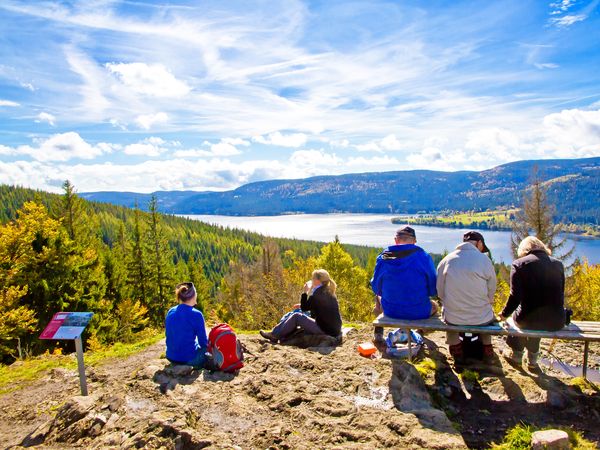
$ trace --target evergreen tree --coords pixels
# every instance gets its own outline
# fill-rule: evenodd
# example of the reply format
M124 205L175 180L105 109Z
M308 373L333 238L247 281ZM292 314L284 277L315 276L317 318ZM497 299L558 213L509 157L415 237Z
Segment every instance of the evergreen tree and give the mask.
M206 312L207 308L211 303L212 284L206 276L202 263L195 261L194 257L190 257L190 258L186 265L187 273L187 277L186 279L194 283L197 293L197 304L196 308L203 312Z
M570 259L574 251L574 245L570 249L566 249L567 239L559 235L564 232L562 224L555 224L553 219L554 213L554 208L549 202L547 196L547 189L535 171L531 186L523 192L523 203L522 207L515 215L515 219L512 223L511 247L516 258L519 244L523 239L531 234L535 236L547 245L552 251L554 256L564 261Z
M149 204L149 210L147 230L148 242L148 253L149 285L150 289L148 301L148 308L152 322L156 325L162 325L167 309L173 289L174 284L172 266L173 268L173 253L169 246L162 226L161 219L158 209L156 197L154 195Z
M142 221L142 213L136 205L133 216L132 233L130 244L128 251L128 261L127 265L128 277L128 289L127 296L135 300L139 300L143 305L148 306L149 284L149 276L146 261L146 253L144 239L145 232L144 225Z
M75 192L74 186L70 182L69 180L66 180L63 185L63 190L64 192L62 200L63 216L63 223L71 240L76 240L76 235L75 226L76 214L78 214L78 198Z

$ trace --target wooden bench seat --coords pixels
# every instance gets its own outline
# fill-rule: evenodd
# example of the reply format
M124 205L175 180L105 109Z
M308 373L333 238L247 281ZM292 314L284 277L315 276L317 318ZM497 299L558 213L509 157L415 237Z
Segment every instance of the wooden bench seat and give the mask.
M448 331L507 336L513 336L570 340L579 340L584 342L584 352L582 369L584 378L587 378L587 371L589 347L589 341L600 341L600 322L582 321L575 321L559 331L544 331L519 329L510 321L484 326L449 325L436 316L421 320L404 320L389 318L382 314L373 321L373 325L377 327L389 327L405 329L419 329L433 331ZM410 347L410 333L408 333Z

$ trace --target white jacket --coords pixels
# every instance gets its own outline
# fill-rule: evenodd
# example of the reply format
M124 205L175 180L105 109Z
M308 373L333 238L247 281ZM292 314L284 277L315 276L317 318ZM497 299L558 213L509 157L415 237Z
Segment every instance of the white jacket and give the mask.
M457 325L481 325L491 321L494 317L492 306L497 283L494 267L489 257L481 252L472 244L468 242L464 242L456 247L456 250L446 256L439 264L437 270L437 291L443 305L443 318L446 322Z

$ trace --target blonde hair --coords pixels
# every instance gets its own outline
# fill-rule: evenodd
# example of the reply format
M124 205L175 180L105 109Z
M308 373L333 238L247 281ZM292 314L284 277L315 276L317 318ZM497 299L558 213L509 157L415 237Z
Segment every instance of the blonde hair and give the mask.
M517 256L520 258L525 256L535 250L543 250L546 254L551 255L552 253L551 251L541 240L534 236L526 236L520 243L517 250Z
M317 269L312 272L312 277L320 281L324 289L331 293L335 295L337 286L333 279L332 279L327 271L323 269Z

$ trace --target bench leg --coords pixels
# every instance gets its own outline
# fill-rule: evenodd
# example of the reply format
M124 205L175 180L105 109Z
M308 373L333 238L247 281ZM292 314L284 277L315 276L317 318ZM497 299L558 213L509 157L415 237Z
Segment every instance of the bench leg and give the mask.
M589 341L585 340L587 341L584 341L584 353L582 370L582 374L583 378L587 380L587 373L588 359L589 345Z
M408 329L405 331L407 332L408 340L408 361L411 362L412 362L412 340L411 331L412 330Z

